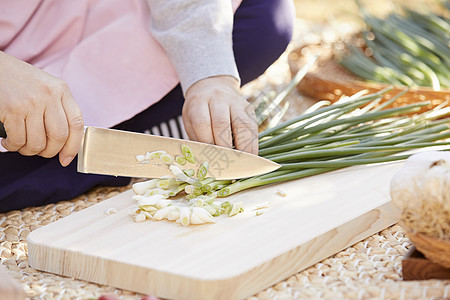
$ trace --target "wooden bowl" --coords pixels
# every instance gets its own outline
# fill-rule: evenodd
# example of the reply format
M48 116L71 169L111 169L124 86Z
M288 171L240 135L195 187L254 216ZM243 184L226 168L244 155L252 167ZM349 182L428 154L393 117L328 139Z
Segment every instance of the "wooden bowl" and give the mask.
M440 265L446 268L450 268L450 241L442 240L419 233L406 232L408 237L414 245L425 257L431 261Z

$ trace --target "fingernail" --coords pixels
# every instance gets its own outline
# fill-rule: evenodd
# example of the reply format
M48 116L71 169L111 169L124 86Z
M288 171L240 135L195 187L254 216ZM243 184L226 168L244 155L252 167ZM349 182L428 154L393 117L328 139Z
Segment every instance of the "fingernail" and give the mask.
M70 164L73 159L73 157L68 157L64 159L62 163L63 166L65 167Z

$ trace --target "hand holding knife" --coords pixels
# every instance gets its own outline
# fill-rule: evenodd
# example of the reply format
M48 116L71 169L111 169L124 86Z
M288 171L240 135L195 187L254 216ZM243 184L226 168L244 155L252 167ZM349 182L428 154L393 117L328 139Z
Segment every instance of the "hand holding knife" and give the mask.
M78 171L84 173L90 173L123 176L156 178L170 174L168 167L160 164L147 165L139 164L136 160L136 156L148 152L162 150L174 155L180 152L181 145L189 145L198 156L197 165L208 159L210 164L216 168L211 170L216 179L235 179L249 177L269 172L278 169L280 165L256 155L232 149L204 143L123 131L92 127L86 127L83 143L78 155ZM7 138L3 124L0 121L0 137Z

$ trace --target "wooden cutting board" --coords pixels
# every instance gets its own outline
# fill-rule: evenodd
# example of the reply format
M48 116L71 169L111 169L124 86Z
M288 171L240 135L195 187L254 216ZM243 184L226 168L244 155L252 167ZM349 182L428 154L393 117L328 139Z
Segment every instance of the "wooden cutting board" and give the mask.
M217 218L216 224L184 226L168 221L150 221L135 223L127 210L136 204L131 190L36 230L28 236L28 253L30 265L37 269L124 289L171 299L241 299L252 295L288 277L397 222L399 214L391 202L389 195L389 184L394 172L402 167L402 163L389 163L378 165L354 167L299 180L243 191L227 198L230 202L243 201L245 212L231 218L223 216ZM271 206L260 216L256 216L253 207L268 200ZM119 214L105 215L104 210L115 207ZM276 193L280 187L288 193L284 198Z

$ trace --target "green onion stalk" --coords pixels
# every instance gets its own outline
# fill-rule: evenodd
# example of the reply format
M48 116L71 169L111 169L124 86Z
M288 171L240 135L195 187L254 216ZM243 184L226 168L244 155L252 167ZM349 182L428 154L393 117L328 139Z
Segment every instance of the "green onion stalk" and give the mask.
M366 25L363 35L366 49L347 44L348 54L343 56L339 62L347 69L356 75L369 81L396 85L417 86L429 86L436 90L450 87L450 50L449 46L450 34L450 23L443 17L431 12L419 12L406 8L401 11L395 11L383 18L373 16L364 8L360 1L356 0ZM449 11L444 6L443 10Z
M446 103L427 111L420 113L422 107L431 105L428 101L420 102L388 109L385 104L379 105L380 99L392 88L388 88L376 93L365 95L358 94L358 97L349 97L330 105L322 106L260 133L259 138L260 151L259 155L279 163L281 167L277 170L266 174L234 181L213 181L203 186L203 193L214 193L218 197L225 197L240 191L259 186L283 182L320 174L356 165L383 163L403 160L409 157L414 151L404 152L409 150L420 149L433 146L446 146L450 144L450 109ZM390 99L390 104L399 98L403 92ZM214 190L218 186L223 187L219 190Z

